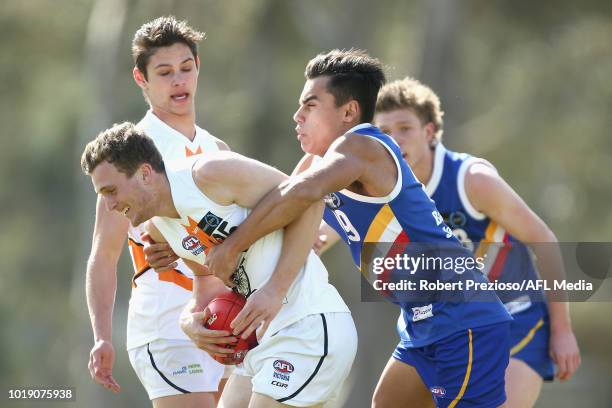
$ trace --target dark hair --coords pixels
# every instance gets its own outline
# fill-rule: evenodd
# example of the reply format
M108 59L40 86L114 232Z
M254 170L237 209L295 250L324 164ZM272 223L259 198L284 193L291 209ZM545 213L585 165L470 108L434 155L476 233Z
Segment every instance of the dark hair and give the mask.
M197 42L203 39L205 35L189 26L185 20L179 21L173 16L165 16L156 19L142 25L135 34L132 43L132 54L135 65L143 74L146 80L147 76L146 68L150 58L157 50L160 47L165 47L170 46L176 43L183 43L189 47L195 59L198 59Z
M142 164L147 163L158 173L164 172L164 164L160 153L155 146L154 142L143 131L138 129L131 122L125 122L120 124L116 124L112 127L100 133L93 141L89 142L85 148L81 158L81 166L84 173L90 175L98 165L105 161L115 165L118 171L125 173L128 177L132 177L136 171Z
M348 50L335 49L325 54L320 54L309 61L306 68L305 75L307 79L313 79L320 76L326 76L330 77L326 90L333 95L337 107L351 100L357 100L361 110L360 122L369 122L373 119L378 91L385 82L385 77L382 64L379 60L368 55L365 51L352 48Z

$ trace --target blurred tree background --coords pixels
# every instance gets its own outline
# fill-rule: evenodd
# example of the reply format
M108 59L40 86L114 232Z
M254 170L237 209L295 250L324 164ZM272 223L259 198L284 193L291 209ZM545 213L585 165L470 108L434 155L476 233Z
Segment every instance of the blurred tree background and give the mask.
M197 102L198 124L227 141L233 149L289 172L301 156L292 118L302 86L305 63L317 53L334 48L362 47L385 62L389 80L411 75L428 82L441 97L446 115L445 142L450 148L482 156L492 161L530 206L552 227L561 241L610 241L612 185L612 79L612 2L600 0L569 1L435 0L426 1L300 0L4 0L0 6L0 72L2 79L0 171L0 258L5 262L0 280L0 379L3 407L8 386L76 386L77 402L66 406L93 407L149 406L145 393L131 369L124 347L131 272L126 255L122 261L114 320L115 376L124 389L116 396L93 384L86 367L92 339L84 293L84 275L93 224L95 197L88 178L81 174L78 160L85 143L114 122L139 120L147 108L131 76L130 42L133 34L142 23L160 15L173 14L208 34L200 49L202 64ZM360 302L360 281L345 248L335 248L324 258L332 278L353 310L361 339L358 358L346 388L346 407L367 407L377 378L397 341L394 327L397 311L392 305ZM583 355L583 365L572 381L545 385L539 407L612 406L612 323L610 302L572 304L572 315Z

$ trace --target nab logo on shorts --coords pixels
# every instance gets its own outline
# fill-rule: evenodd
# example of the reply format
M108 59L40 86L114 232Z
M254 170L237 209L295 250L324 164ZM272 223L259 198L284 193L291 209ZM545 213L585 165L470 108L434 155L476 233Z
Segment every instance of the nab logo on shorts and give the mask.
M435 396L443 396L447 393L446 392L445 388L439 386L435 386L430 389L431 393Z
M294 366L290 363L284 360L275 360L273 364L274 370L280 373L287 374L291 374L294 370Z
M191 252L195 255L197 255L203 251L203 249L197 237L193 235L189 235L182 240L182 245L184 249Z

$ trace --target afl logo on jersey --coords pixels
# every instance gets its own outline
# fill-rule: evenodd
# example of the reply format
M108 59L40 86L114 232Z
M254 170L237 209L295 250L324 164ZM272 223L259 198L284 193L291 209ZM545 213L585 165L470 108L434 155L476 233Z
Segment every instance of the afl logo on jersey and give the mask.
M200 242L197 237L193 235L189 235L182 240L182 245L184 249L191 252L195 255L198 255L203 252L203 248Z
M335 210L339 208L343 204L339 196L335 193L330 193L324 197L324 201L327 207L333 210Z
M189 251L191 251L201 245L197 237L193 235L189 235L182 240L182 244L183 248Z
M280 373L287 374L292 373L294 370L294 366L290 363L288 361L282 360L275 360L273 364L274 370Z

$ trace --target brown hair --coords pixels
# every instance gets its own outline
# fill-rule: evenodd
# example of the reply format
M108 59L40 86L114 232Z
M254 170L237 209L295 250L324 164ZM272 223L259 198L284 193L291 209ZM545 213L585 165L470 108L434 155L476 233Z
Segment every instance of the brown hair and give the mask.
M167 47L177 43L182 43L188 46L196 60L198 55L197 46L197 42L203 39L205 35L189 26L185 20L179 21L173 16L165 16L156 19L142 25L135 34L132 43L132 54L135 65L143 74L147 80L147 72L146 70L150 57L156 52L159 47Z
M306 79L313 79L320 76L329 76L329 81L326 90L334 96L336 105L339 106L351 100L357 100L361 110L360 122L370 122L373 118L377 95L380 88L385 82L385 77L382 64L379 60L368 55L365 51L352 48L348 50L335 49L325 54L319 54L308 62L305 72Z
M81 166L84 173L90 175L98 165L105 161L115 165L118 171L125 173L128 177L132 177L138 168L145 163L149 163L154 170L159 173L164 172L164 164L162 158L153 141L143 131L138 129L131 122L125 122L120 124L116 124L112 127L102 132L92 141L87 144L81 158Z
M412 77L407 77L403 79L394 81L384 86L379 92L376 107L376 113L383 112L387 112L400 109L411 109L419 118L422 124L433 123L435 127L435 138L440 141L443 131L443 117L444 113L441 109L441 105L438 96L434 93L432 89Z

